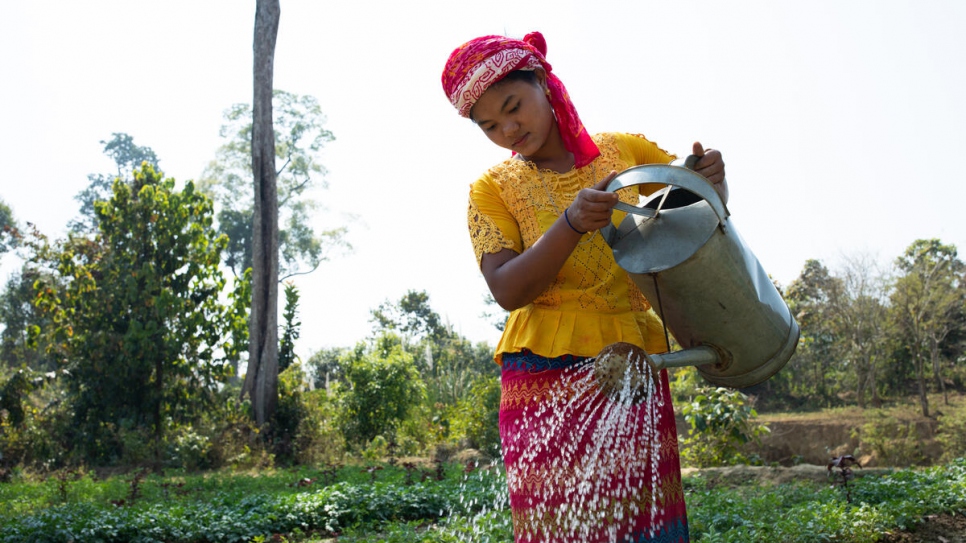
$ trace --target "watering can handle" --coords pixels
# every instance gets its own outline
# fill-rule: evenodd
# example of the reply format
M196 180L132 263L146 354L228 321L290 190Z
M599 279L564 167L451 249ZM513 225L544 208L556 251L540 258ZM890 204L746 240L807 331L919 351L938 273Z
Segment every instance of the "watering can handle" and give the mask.
M631 167L617 175L608 185L606 190L611 192L628 187L645 184L659 184L677 187L687 190L708 202L722 224L730 214L715 188L702 176L691 169L697 161L698 157L691 155L684 160L684 167L673 164L649 164ZM649 208L635 206L619 201L615 208L626 212L653 218L658 212Z

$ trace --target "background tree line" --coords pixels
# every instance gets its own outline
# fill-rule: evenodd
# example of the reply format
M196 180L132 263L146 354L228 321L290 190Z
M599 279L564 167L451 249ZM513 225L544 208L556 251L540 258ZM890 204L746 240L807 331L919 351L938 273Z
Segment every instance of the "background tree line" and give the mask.
M347 448L359 452L375 442L421 451L448 435L452 410L484 369L495 375L488 345L475 345L454 333L430 308L426 293L408 293L398 305L387 302L373 312L373 334L353 347L319 353L303 365L294 352L300 334L298 289L285 278L311 272L337 252L349 249L345 227L319 232L311 227L310 215L318 208L311 190L326 185L318 151L332 138L315 99L279 91L274 92L276 154L282 159L277 174L280 205L280 289L284 290L285 306L278 336L280 385L277 412L267 424L255 424L250 401L239 399L239 372L246 358L251 290L251 170L246 166L251 144L251 106L235 105L225 113L224 143L198 183L163 178L156 153L120 132L102 143L117 171L89 176L87 187L76 196L80 208L63 239L51 239L28 223L19 224L8 205L0 205L0 252L16 251L23 265L9 277L0 296L0 465L30 464L51 467L74 463L178 465L194 467L341 457Z
M427 454L467 447L498 453L499 368L492 362L492 347L464 339L433 310L427 292L412 291L371 309L372 332L354 345L321 350L302 361L294 349L300 334L298 289L285 278L315 271L321 263L349 249L346 227L320 232L311 228L309 219L320 209L312 190L326 186L319 152L332 137L316 100L276 90L274 97L280 228L280 284L285 304L279 328L278 405L267 424L256 424L250 401L240 399L240 372L247 360L252 261L251 108L243 104L230 107L221 133L225 141L198 183L163 178L155 152L121 133L102 143L118 169L88 177L88 187L76 196L80 208L64 239L52 239L15 217L14 211L0 201L0 255L16 252L24 265L6 280L0 300L0 466L29 465L52 468L68 464L146 464L190 468L342 461L346 455ZM781 289L803 331L800 346L786 368L765 383L744 392L756 396L758 410L801 409L841 405L877 406L896 397L916 395L925 415L935 414L928 395L964 389L966 332L966 270L954 247L935 240L917 240L884 271L868 257L853 257L835 270L814 259L806 262L800 276ZM697 385L683 369L677 380L679 397Z
M831 270L818 260L807 261L800 275L785 288L783 293L802 330L800 346L787 367L770 380L748 391L758 396L761 406L770 409L794 409L844 405L881 406L885 400L915 395L924 416L932 416L928 393L941 393L947 405L950 388L963 391L966 374L966 268L958 256L956 247L944 244L938 239L921 239L915 241L884 270L869 256L860 255L846 258L840 268Z

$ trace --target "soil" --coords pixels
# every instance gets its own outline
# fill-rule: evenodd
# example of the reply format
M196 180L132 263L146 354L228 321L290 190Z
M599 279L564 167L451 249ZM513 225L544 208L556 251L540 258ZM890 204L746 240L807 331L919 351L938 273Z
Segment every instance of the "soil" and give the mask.
M917 525L913 530L887 534L881 541L885 543L966 543L966 514L945 514L929 516L923 519L921 524Z

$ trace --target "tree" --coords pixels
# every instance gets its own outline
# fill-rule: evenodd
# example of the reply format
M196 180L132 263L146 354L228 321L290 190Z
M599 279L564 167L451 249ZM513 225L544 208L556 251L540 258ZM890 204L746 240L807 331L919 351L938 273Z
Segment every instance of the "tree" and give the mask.
M40 330L48 328L53 324L35 305L36 292L34 285L40 278L40 273L45 273L43 281L48 284L55 284L59 281L56 276L26 265L16 273L10 276L0 297L0 321L3 325L3 329L0 333L0 361L6 366L13 368L25 366L37 371L52 371L57 369L57 363L46 353L46 346L40 337Z
M13 248L18 237L17 226L14 216L9 206L0 198L0 254L8 251Z
M344 362L351 353L353 349L345 347L339 347L337 348L326 348L313 353L309 358L306 364L311 372L311 377L314 388L319 389L329 390L332 384L337 382L345 384Z
M228 323L229 340L225 347L226 358L233 368L233 381L238 380L241 359L243 354L247 357L249 349L249 319L252 297L252 271L249 267L242 275L235 277L232 290L229 294L229 303L226 308L225 316Z
M493 361L493 350L486 344L475 345L455 332L430 306L428 293L410 290L396 303L384 302L376 309L371 311L371 321L374 325L374 334L401 333L402 348L412 351L425 381L429 384L429 392L433 403L439 402L448 405L453 405L466 395L480 377L498 375L500 369Z
M72 235L56 247L38 247L34 259L55 268L64 284L62 288L43 279L38 280L38 304L54 324L46 334L70 375L68 385L74 414L76 435L88 458L104 462L124 451L111 428L152 428L156 463L159 459L166 421L189 421L200 413L229 373L229 365L215 355L227 327L218 297L225 283L219 268L220 254L227 240L212 228L212 203L189 182L178 192L173 179L164 179L149 165L145 163L130 184L115 180L112 199L95 203L97 234L92 237Z
M902 275L896 281L892 295L893 317L896 324L908 340L908 347L914 364L918 386L921 409L924 416L929 416L925 363L929 357L938 389L945 394L945 387L941 376L940 355L943 342L956 327L965 306L962 285L964 269L963 261L958 260L955 246L942 244L938 239L921 239L913 242L896 261L896 266Z
M254 37L254 87L251 154L254 183L254 212L252 246L252 308L250 318L249 351L248 367L241 395L250 394L257 425L262 426L271 419L278 402L278 334L277 327L279 258L278 196L276 182L274 134L272 115L273 66L280 11L279 0L257 0Z
M155 153L150 147L140 146L135 144L132 136L124 133L114 133L109 141L99 141L104 147L104 153L115 162L117 169L116 174L88 174L89 186L75 196L75 200L81 204L80 216L69 223L69 228L75 232L92 232L96 230L96 219L95 202L109 200L112 195L112 187L114 180L119 178L130 184L136 171L140 169L141 165L145 162L157 168L159 161Z
M348 441L362 447L377 436L390 437L399 425L422 400L424 395L424 385L416 369L412 355L402 349L398 336L387 334L377 338L371 347L359 343L345 364L345 375L350 387L343 396L343 432Z
M297 288L294 283L286 282L284 289L286 303L283 312L283 318L285 322L282 336L279 347L279 373L284 372L287 368L298 360L298 358L294 351L295 341L299 338L301 323L297 320L299 297L299 293Z
M317 233L310 225L310 217L319 205L310 195L315 187L325 188L325 169L319 161L319 153L324 145L335 138L324 126L325 118L316 99L310 96L302 96L275 89L272 100L273 122L276 155L281 158L282 164L276 171L279 213L280 280L314 271L336 251L349 248L343 237L347 230L344 226ZM210 163L203 174L202 186L217 202L219 231L228 235L231 241L224 262L237 274L252 265L252 228L254 203L251 197L252 109L249 104L235 104L225 112L226 124L221 127L220 135L227 140L219 149L215 160Z
M840 280L835 283L837 288L830 289L828 298L829 308L828 318L841 348L840 354L850 362L856 379L856 394L858 406L865 407L866 390L871 392L873 404L878 407L881 402L878 392L877 370L885 356L888 331L887 279L884 274L875 272L873 260L867 254L847 259L839 274Z
M835 333L831 325L830 293L840 290L840 280L832 275L828 268L818 260L810 259L805 264L801 273L786 289L785 298L801 329L800 345L789 362L788 368L759 386L773 387L783 383L786 388L781 394L810 400L820 405L828 405L835 396L835 388L829 386L831 374L834 370L834 362L838 357ZM779 392L772 390L771 394L761 395L768 400Z
M406 341L416 342L424 337L438 342L446 339L454 335L450 329L443 325L441 317L429 306L429 295L424 291L409 290L397 303L384 302L376 309L370 312L370 321L376 325L378 330L399 331Z

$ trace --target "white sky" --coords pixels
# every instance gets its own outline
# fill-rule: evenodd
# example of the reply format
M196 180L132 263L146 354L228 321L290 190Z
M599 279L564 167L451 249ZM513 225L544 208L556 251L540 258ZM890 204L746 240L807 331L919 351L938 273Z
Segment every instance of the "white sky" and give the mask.
M298 282L302 293L302 340L296 348L303 357L324 346L351 346L370 332L369 311L384 300L397 300L409 289L428 291L432 307L471 340L496 342L499 333L481 318L485 285L476 267L464 222L468 185L490 165L507 156L447 104L438 77L451 49L483 33L520 36L533 29L545 33L549 61L567 86L589 131L641 132L673 153L687 154L694 139L721 150L727 164L733 221L766 270L785 285L796 277L809 257L834 265L842 254L869 253L889 262L916 239L937 237L966 251L966 186L962 166L966 135L966 1L646 1L642 0L435 2L283 0L275 64L275 88L317 97L338 140L323 151L330 189L318 195L330 210L317 218L319 226L338 224L347 213L360 217L349 225L355 253L332 261ZM113 171L100 142L121 131L158 153L164 173L181 181L197 178L216 152L223 111L234 103L251 101L254 0L62 0L0 1L1 196L20 220L34 222L48 235L59 237L78 208L72 197L87 185L87 174ZM8 256L0 273L5 278L13 268Z

